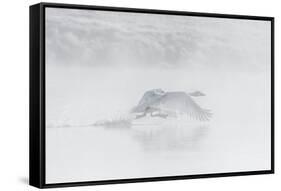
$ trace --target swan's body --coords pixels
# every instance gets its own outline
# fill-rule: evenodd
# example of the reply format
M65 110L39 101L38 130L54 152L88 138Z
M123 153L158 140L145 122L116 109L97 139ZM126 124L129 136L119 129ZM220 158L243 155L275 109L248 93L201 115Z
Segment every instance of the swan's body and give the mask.
M134 108L133 108L131 112L137 114L136 118L140 118L145 116L149 114L153 117L160 117L164 118L169 117L175 117L178 115L187 115L192 118L202 121L208 121L212 114L211 115L210 111L202 108L190 97L193 96L203 96L206 95L198 91L188 94L184 92L165 92L159 88L155 90L151 90L146 92L143 96L138 105Z

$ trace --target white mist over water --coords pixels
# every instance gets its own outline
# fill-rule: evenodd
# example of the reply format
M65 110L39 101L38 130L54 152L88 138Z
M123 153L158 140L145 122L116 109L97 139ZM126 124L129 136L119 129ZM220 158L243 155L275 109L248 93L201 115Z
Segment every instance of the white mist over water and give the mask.
M259 170L265 170L270 168L270 130L264 127L270 126L270 102L268 93L270 89L262 74L255 74L249 75L241 73L204 73L204 79L201 72L173 71L172 77L169 72L143 71L139 70L132 75L133 71L127 72L104 70L97 70L86 68L77 68L71 69L59 67L51 72L54 76L47 81L47 127L46 132L47 142L46 146L47 176L48 183L61 182L127 178L208 173ZM147 90L143 87L148 89L159 88L166 90L177 90L186 91L197 88L208 95L204 97L193 98L203 108L211 109L214 114L209 122L191 122L179 123L176 119L164 124L162 118L151 123L149 117L141 120L149 122L141 126L136 125L115 127L97 126L83 127L84 124L90 124L100 120L109 119L120 119L125 118L131 108L137 104L142 95ZM56 71L59 75L63 72L63 78L55 77ZM58 127L62 125L77 125L74 127Z

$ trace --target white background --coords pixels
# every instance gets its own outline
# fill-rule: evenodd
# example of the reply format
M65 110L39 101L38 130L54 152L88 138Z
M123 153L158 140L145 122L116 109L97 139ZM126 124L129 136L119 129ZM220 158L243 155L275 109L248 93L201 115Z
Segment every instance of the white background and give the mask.
M2 1L0 8L0 24L1 28L0 43L1 52L0 59L0 121L1 125L0 140L0 190L36 190L35 188L28 186L28 134L29 114L28 110L29 104L28 100L29 88L29 67L28 63L29 59L29 5L39 2L35 0L23 1L25 0L17 1ZM259 1L245 0L233 0L229 1L217 0L208 1L198 0L194 1L182 0L163 1L149 0L140 0L136 1L124 0L98 0L94 1L86 0L65 0L57 1L53 0L53 2L59 2L113 6L146 8L204 12L269 16L274 16L276 27L275 31L276 35L275 40L276 55L275 59L276 91L276 139L276 175L265 175L222 178L171 181L130 184L110 185L91 187L83 187L67 188L67 190L98 190L102 191L129 190L212 190L277 190L281 185L280 180L281 176L279 170L280 153L278 150L281 143L279 136L279 131L278 127L281 122L278 118L281 109L278 97L280 97L281 91L278 83L281 78L281 69L278 64L279 60L278 54L280 43L280 39L278 35L280 31L279 19L281 19L280 6L276 0ZM54 190L63 190L61 189L51 189Z

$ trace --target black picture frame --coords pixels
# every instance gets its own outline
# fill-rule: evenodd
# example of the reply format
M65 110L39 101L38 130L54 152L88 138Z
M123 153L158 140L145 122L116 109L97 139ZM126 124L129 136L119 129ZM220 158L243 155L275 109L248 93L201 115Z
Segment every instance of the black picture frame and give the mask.
M30 6L30 126L29 133L30 138L29 173L29 184L39 188L49 188L74 186L97 185L107 184L126 183L144 182L153 181L161 181L185 179L220 177L237 176L249 175L268 174L274 173L274 17L265 17L257 16L239 15L204 13L177 11L160 10L127 8L98 6L80 5L68 4L46 3L41 3ZM205 174L190 175L141 178L110 180L97 181L75 182L64 183L46 184L45 177L45 96L45 17L45 9L49 7L57 8L92 10L102 10L120 12L146 13L153 14L177 15L186 16L207 17L237 19L260 20L271 22L271 169L262 171L229 172L225 173Z

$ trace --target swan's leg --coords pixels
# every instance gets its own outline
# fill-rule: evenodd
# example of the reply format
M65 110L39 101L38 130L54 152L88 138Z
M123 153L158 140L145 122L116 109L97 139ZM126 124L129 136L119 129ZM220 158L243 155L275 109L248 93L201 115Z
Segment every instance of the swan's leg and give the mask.
M136 115L136 119L142 118L146 116L146 113L142 113L144 114Z
M152 112L151 115L152 117L156 117L167 118L168 116L169 115L165 113L161 113L155 114L153 116Z
M166 118L168 117L168 114L163 113L161 114L160 112L159 117Z

